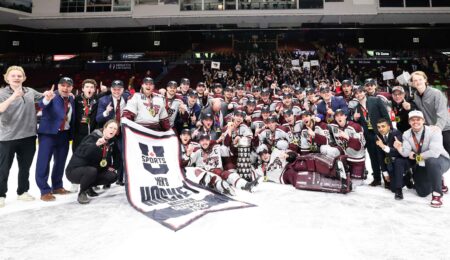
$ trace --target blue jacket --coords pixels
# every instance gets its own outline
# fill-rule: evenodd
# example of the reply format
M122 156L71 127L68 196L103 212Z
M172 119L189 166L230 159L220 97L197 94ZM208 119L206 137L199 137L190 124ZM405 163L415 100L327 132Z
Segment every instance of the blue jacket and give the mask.
M63 98L59 95L58 91L55 91L55 97L51 100L49 104L44 105L43 98L39 101L39 107L42 108L42 115L39 126L38 130L38 134L57 134L62 122L66 116L64 112L64 102ZM70 95L69 100L71 107L70 134L71 138L73 135L73 131L75 124L75 105L74 98Z
M105 123L109 120L115 118L115 109L112 97L112 95L102 96L98 101L98 105L96 117L96 121L98 125L99 128L102 128ZM110 102L113 107L113 109L106 118L105 116L104 118L103 114L107 107ZM122 96L126 103L128 100L128 95L124 93Z
M331 108L334 112L338 109L342 109L347 116L348 116L348 106L344 98L342 97L331 96ZM317 112L319 119L320 117L322 121L326 118L327 112L326 103L324 100L317 105Z

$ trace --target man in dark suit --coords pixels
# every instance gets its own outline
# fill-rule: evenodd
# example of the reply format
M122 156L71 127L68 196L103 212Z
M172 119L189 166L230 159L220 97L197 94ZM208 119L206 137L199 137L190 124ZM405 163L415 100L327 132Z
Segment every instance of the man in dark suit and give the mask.
M402 189L405 183L409 188L411 178L410 174L404 175L410 167L410 163L408 159L401 156L394 146L395 139L396 140L402 141L402 132L391 127L388 121L384 118L379 118L377 125L378 132L376 144L378 147L378 159L380 163L382 172L384 177L389 180L391 191L395 193L395 200L402 200L403 196Z
M73 80L67 77L62 77L59 82L57 91L53 91L54 85L51 91L47 92L43 99L38 103L42 110L42 115L38 130L39 146L36 168L36 182L41 192L41 200L46 201L51 201L55 200L54 194L58 194L62 195L70 192L64 189L62 179L69 148L69 141L72 139L75 119L74 99L71 93L73 86ZM52 182L52 188L48 184L49 171L50 165L50 161L53 156L54 162L51 176Z
M115 162L115 167L118 172L118 179L116 184L123 186L124 185L123 174L123 166L121 153L122 149L122 143L120 129L120 121L125 107L128 99L128 95L124 94L124 83L120 80L114 80L111 85L111 95L104 96L98 100L98 106L96 118L97 123L100 128L109 120L114 119L118 122L119 126L119 133L117 139L116 146L112 148L119 152L115 152L113 157Z
M320 90L320 96L322 97L322 101L318 104L317 109L317 116L324 122L329 123L333 122L334 118L335 111L340 108L348 117L348 108L347 104L343 98L341 97L333 96L331 92L331 90L329 86L323 86Z
M378 161L378 155L376 143L377 138L375 137L378 133L376 126L379 119L384 118L391 124L390 118L386 108L380 98L376 97L367 97L363 85L355 89L355 96L358 100L358 104L353 115L353 121L357 122L363 127L364 131L364 136L366 140L366 147L368 151L370 159L373 172L373 177L374 179L370 186L376 186L381 185L381 176L380 165ZM389 183L385 180L385 187L388 188Z

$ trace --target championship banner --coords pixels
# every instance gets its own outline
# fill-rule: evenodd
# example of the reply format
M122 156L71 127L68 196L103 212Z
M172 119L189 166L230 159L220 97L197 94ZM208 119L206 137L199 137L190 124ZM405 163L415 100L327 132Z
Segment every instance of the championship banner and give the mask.
M164 132L157 132L143 127L126 119L122 119L123 147L124 168L126 176L126 192L129 203L137 210L150 218L171 229L176 231L186 226L198 218L210 212L255 206L251 204L234 200L222 195L204 189L184 178L180 164L180 147L178 138L172 130Z

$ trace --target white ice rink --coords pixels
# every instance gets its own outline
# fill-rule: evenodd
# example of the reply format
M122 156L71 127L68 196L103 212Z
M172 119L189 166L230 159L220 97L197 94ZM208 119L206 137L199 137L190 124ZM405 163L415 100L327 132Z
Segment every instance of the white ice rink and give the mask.
M346 195L295 190L292 186L263 183L256 193L238 192L236 199L254 203L257 207L213 213L202 217L178 232L174 232L139 213L128 204L123 188L115 185L87 205L79 205L76 201L76 194L57 196L56 202L45 202L38 200L39 192L34 179L34 161L30 175L30 193L38 199L32 202L16 201L17 175L17 165L15 161L10 175L9 186L5 207L0 209L0 260L15 259L49 260L54 259L181 259L271 259L275 260L290 259L450 259L450 201L444 196L444 206L438 210L429 206L430 198L419 198L413 191L404 189L404 201L394 201L394 194L381 187L357 186L354 191ZM70 184L66 179L65 188L70 188Z

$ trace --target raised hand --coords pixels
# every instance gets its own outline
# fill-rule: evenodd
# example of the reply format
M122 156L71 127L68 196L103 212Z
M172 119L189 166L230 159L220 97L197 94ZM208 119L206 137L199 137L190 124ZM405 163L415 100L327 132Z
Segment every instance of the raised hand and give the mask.
M395 139L393 146L399 151L403 150L402 149L402 142L400 142L397 138L396 136Z
M51 101L55 96L54 91L55 85L53 84L50 90L45 91L43 94L44 98L48 101Z
M380 137L377 135L377 139L376 144L378 146L382 149L383 149L385 145L384 144Z
M101 146L105 144L107 142L105 138L103 137L102 137L98 139L96 143L97 146Z
M16 88L13 93L12 96L14 101L16 99L24 96L24 93L22 88Z
M104 92L108 92L106 91L108 90L106 86L102 84L102 80L100 83L100 91L104 93Z
M106 108L106 110L105 111L109 114L113 109L112 102L110 102Z
M410 110L411 108L411 104L408 102L404 101L402 104L402 107L406 110Z

